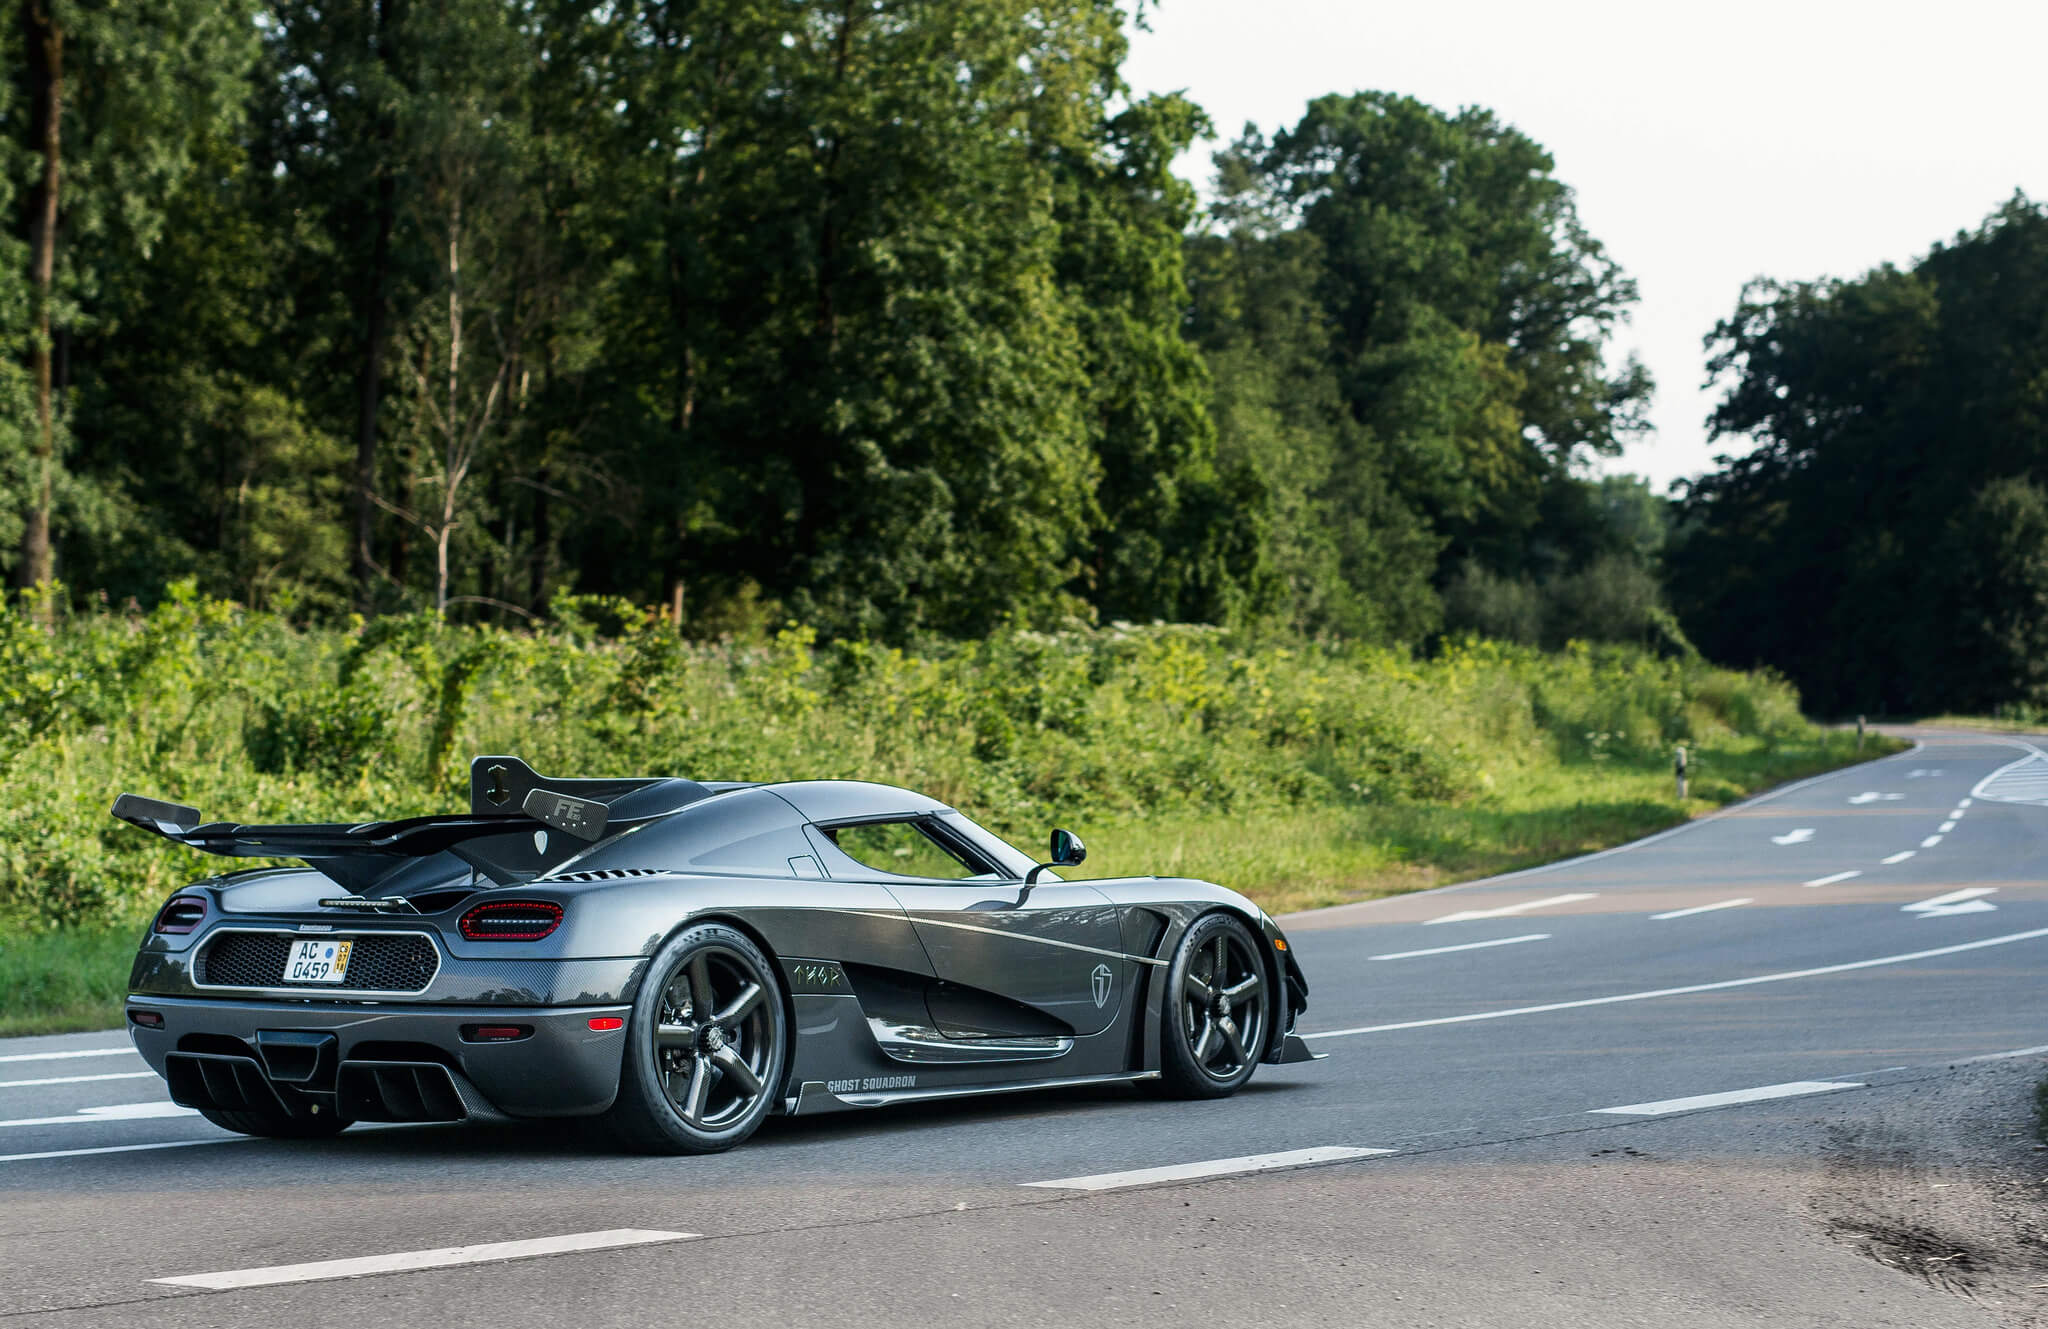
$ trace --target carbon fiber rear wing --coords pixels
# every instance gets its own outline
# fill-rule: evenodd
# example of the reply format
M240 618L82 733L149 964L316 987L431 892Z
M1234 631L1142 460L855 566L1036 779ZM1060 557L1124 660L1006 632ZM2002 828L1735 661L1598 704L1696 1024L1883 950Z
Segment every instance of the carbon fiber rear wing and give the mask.
M274 857L300 859L355 895L371 895L380 883L419 859L448 851L499 885L517 884L561 863L617 828L605 803L543 788L528 787L515 811L426 817L364 823L250 824L204 821L196 808L125 793L114 800L112 816L173 841L213 854L234 857Z

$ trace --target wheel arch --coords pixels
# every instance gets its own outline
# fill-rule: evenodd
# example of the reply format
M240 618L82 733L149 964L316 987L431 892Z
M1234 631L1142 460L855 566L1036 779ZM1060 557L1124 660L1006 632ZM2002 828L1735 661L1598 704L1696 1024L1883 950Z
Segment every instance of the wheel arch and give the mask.
M1168 1018L1170 995L1166 979L1170 976L1172 959L1188 932L1205 918L1217 914L1229 915L1246 928L1252 938L1270 994L1268 1027L1259 1059L1262 1063L1280 1044L1289 1023L1285 969L1278 952L1269 944L1259 917L1230 901L1202 902L1164 931L1152 957L1165 963L1156 967L1160 979L1148 994L1143 1014L1145 1029L1142 1040L1143 1064L1133 1069L1155 1072L1161 1069L1164 1022Z
M781 958L762 931L740 915L713 908L685 917L659 939L650 952L656 956L680 934L698 925L713 924L728 927L744 936L759 949L770 965L776 984L777 996L783 1011L788 1044L780 1083L775 1088L771 1115L780 1114L789 1096L789 1082L797 1062L795 1045L798 1037L798 1027L788 982L783 978ZM643 973L643 982L652 976Z

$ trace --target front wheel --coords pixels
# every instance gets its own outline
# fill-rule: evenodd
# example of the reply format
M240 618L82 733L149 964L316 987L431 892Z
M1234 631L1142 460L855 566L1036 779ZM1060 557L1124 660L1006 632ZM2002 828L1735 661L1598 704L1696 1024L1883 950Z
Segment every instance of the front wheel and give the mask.
M721 924L698 924L672 938L655 957L629 1019L619 1094L603 1121L631 1145L655 1153L705 1153L724 1150L747 1139L772 1108L787 1059L788 1037L781 990L770 962L746 935Z
M1161 1040L1162 1088L1171 1095L1184 1098L1218 1098L1233 1093L1251 1078L1266 1043L1272 1006L1259 946L1245 925L1229 914L1213 913L1195 921L1177 947L1167 977L1166 1023Z

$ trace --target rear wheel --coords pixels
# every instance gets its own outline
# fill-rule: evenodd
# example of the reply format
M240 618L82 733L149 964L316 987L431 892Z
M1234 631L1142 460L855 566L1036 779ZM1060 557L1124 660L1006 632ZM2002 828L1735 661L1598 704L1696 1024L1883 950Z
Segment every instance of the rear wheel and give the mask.
M658 952L630 1016L618 1098L603 1120L614 1133L636 1147L653 1152L702 1153L727 1149L749 1137L773 1106L787 1060L788 1038L781 990L771 963L745 935L721 924L700 924L677 935Z
M1251 1078L1266 1043L1272 1006L1259 947L1245 925L1229 914L1214 913L1197 920L1178 945L1168 972L1166 1023L1161 1040L1162 1088L1171 1095L1186 1098L1215 1098L1231 1094Z
M332 1136L347 1128L352 1122L330 1114L307 1117L292 1116L281 1112L237 1111L206 1108L199 1111L206 1120L224 1129L246 1135L283 1139L312 1139Z

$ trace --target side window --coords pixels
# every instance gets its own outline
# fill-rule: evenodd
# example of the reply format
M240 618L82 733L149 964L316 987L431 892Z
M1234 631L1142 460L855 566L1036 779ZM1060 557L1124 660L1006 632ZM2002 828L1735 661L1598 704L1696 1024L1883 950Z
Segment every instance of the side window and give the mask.
M918 819L819 828L844 854L871 870L892 875L950 880L964 880L994 874L994 865L978 861L971 851L933 837Z

